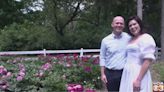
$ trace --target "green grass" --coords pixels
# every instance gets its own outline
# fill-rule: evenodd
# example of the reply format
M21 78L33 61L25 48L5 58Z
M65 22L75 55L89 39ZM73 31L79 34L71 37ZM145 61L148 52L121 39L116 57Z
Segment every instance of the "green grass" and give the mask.
M153 62L151 69L152 67L151 74L152 72L152 77L153 81L157 81L164 82L164 61L158 61L154 63Z

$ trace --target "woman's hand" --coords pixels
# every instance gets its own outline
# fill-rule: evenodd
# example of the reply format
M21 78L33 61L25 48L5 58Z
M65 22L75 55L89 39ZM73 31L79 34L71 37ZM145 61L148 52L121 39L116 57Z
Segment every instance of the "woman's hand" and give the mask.
M141 81L137 80L136 79L133 83L133 92L139 92L141 89Z

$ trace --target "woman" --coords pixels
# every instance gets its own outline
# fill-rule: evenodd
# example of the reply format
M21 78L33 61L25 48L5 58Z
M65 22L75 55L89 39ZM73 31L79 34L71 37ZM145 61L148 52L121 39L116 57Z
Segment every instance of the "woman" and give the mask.
M133 37L132 38L129 43L127 47L127 61L124 67L124 68L121 81L120 88L119 92L151 92L152 90L152 82L150 73L149 68L151 62L155 60L154 51L155 53L155 46L156 48L155 42L152 36L148 34L143 32L143 27L142 22L138 16L133 16L131 17L130 17L127 23L128 25L129 34Z

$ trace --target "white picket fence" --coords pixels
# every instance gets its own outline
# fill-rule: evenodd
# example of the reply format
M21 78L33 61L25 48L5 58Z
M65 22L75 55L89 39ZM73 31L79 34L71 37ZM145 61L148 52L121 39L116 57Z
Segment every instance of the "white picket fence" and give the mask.
M156 59L158 59L159 60L161 56L161 48L156 48L155 55Z
M85 53L98 53L101 51L98 49L86 49L80 48L82 49L72 50L46 50L46 49L35 51L6 51L0 52L0 56L4 56L17 55L41 55L41 54L45 56L49 54L74 54L75 53L80 55L80 57L84 56Z
M72 50L46 50L46 49L35 51L6 51L0 52L0 56L4 56L17 55L42 55L46 56L48 54L74 54L75 53L80 55L80 57L84 56L84 55L92 53L90 54L92 54L96 57L99 55L100 49L86 49L80 48L82 49ZM155 55L157 59L160 59L161 51L161 49L160 48L156 48L156 50Z

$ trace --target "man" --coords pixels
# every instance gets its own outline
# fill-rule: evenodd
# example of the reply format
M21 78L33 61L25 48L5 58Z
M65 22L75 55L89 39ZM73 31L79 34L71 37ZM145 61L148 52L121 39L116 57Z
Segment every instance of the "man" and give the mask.
M126 61L126 44L127 46L129 39L130 41L130 37L127 33L123 32L125 26L124 19L124 18L120 16L115 16L117 17L114 17L111 25L112 29L112 33L110 34L102 40L101 44L100 53L100 57L101 75L101 80L106 84L108 91L119 91L120 82L124 65Z

